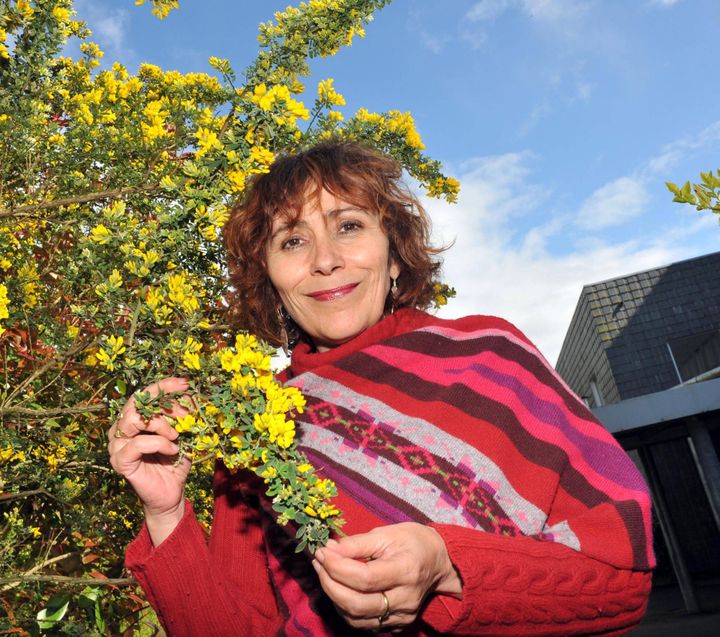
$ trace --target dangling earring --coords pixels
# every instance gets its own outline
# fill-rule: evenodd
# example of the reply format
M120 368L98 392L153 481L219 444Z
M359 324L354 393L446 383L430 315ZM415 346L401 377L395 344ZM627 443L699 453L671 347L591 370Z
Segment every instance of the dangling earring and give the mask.
M289 355L289 342L286 324L286 321L282 305L276 307L278 321L280 325L280 335L281 347L285 355Z
M397 279L391 277L391 287L390 291L391 297L391 308L390 313L393 314L395 309L395 302L397 295Z

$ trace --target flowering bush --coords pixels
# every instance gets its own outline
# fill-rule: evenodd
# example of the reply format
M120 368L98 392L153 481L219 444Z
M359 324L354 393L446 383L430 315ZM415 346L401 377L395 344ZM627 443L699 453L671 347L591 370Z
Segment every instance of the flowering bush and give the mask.
M253 469L266 480L280 522L293 521L310 547L323 543L339 514L332 505L333 484L320 479L294 448L292 414L304 405L299 393L278 386L269 371L270 350L250 335L233 333L225 321L226 289L220 234L233 200L243 193L248 176L265 171L278 153L297 151L330 136L363 140L395 156L431 195L455 199L459 183L443 175L439 163L427 157L409 113L373 113L363 109L347 119L339 109L345 103L331 79L322 81L309 107L301 99L310 58L331 55L364 34L364 27L389 0L312 0L278 13L260 27L260 50L239 84L228 60L210 58L213 74L181 74L144 63L133 75L120 63L102 64L103 55L69 0L0 0L0 475L0 630L21 635L45 630L65 634L156 634L158 624L138 589L122 570L122 553L141 523L135 496L107 465L106 430L129 395L164 376L188 376L191 414L177 421L185 451L197 458L201 469L220 456L229 467ZM212 496L208 470L194 471L186 491L206 524L211 524ZM153 11L161 18L177 6L177 0L153 0ZM69 38L79 38L81 56L74 60L61 54ZM150 414L166 396L154 401L140 393L136 401ZM437 300L442 304L452 289L438 283Z

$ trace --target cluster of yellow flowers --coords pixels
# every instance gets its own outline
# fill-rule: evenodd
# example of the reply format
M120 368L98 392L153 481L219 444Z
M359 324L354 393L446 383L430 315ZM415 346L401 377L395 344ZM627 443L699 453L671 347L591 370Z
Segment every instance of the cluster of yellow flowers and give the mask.
M97 351L94 355L98 363L111 372L114 370L119 356L125 353L126 349L123 336L119 336L111 335L106 339L104 348Z
M6 331L2 324L2 320L9 318L8 306L10 302L7 293L7 288L4 284L0 283L0 336Z
M201 285L186 272L179 272L168 276L165 284L148 287L145 294L145 304L157 325L168 325L174 317L180 315L185 317L194 316L201 309L201 301L205 295ZM201 328L207 325L203 320L198 323Z
M338 105L340 106L345 105L346 102L343 96L337 92L333 86L334 80L331 78L321 81L318 83L318 96L321 102L330 105Z
M266 484L281 525L293 521L302 528L302 541L313 549L325 543L331 529L337 530L341 524L339 510L330 502L337 492L333 481L318 477L310 463L297 449L295 424L292 415L303 412L307 401L296 387L284 387L277 382L271 370L270 350L253 335L242 333L237 335L233 345L221 347L204 356L204 371L209 371L213 380L202 387L192 386L185 396L176 399L189 410L186 414L175 418L174 426L181 435L179 439L181 453L206 467L208 459L219 459L231 470L248 469L261 476ZM185 342L172 338L168 348L173 356L182 356L186 367L191 373L200 367L202 345L191 336ZM155 412L147 411L154 400L142 392L134 398L139 411L146 417Z
M443 194L449 202L453 203L457 201L457 197L460 189L460 185L459 181L451 177L439 177L426 186L426 187L430 196L438 197Z
M178 0L152 0L153 8L151 13L160 19L164 19L172 9L177 9L179 5ZM142 6L146 0L135 0L135 6Z
M9 59L9 54L5 43L7 38L7 32L0 26L0 58Z
M260 107L263 111L280 110L274 114L274 121L280 125L288 124L296 127L298 118L306 120L309 118L309 111L302 102L294 99L291 95L290 89L285 84L277 84L268 88L264 82L254 88L251 100Z

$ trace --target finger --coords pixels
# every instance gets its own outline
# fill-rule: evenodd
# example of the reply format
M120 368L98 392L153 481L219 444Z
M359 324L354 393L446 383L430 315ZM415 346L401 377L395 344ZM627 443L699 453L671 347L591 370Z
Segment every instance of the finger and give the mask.
M131 398L123 409L120 417L116 423L116 427L122 432L122 436L116 436L117 429L111 433L116 437L132 437L145 432L156 433L172 440L176 439L178 435L174 428L173 419L181 417L187 414L189 410L181 405L176 401L172 401L171 407L162 409L163 413L155 416L147 420L138 413L134 406L133 398ZM166 378L150 386L146 389L152 394L157 395L160 387L165 391L182 391L188 387L187 380L180 378Z
M338 582L332 578L319 562L314 560L313 564L318 575L322 588L335 605L339 613L355 628L379 629L379 619L385 612L385 603L381 592L365 593L359 592Z
M175 443L162 436L138 436L128 441L114 453L111 454L110 458L111 464L116 471L127 478L136 470L144 456L156 454L167 457L169 461L179 453L179 446Z
M383 559L381 554L376 558L366 561L367 556L372 557L376 552L372 549L377 546L375 539L368 541L360 536L353 536L360 539L346 546L342 540L337 546L323 548L316 551L316 558L335 581L363 592L376 592L388 589L399 584L398 577L398 564L396 559Z
M189 384L187 379L179 377L167 377L148 386L145 391L149 392L152 397L156 397L161 391L165 393L184 391L188 389Z
M387 527L379 527L369 532L342 537L338 540L332 540L327 544L326 548L331 549L346 557L363 560L369 560L379 558L387 548L391 540L387 536Z
M152 398L157 397L161 392L166 393L180 392L188 389L189 384L187 379L179 377L168 377L154 383L146 387L141 391L149 393ZM128 412L135 411L135 396L133 395L125 404L122 411L123 415Z

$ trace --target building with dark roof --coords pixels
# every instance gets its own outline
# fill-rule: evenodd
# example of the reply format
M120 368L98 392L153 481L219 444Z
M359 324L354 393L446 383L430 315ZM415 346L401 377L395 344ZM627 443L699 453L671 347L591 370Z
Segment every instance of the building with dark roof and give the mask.
M720 576L720 373L720 251L703 256L585 286L582 291L555 368L573 390L583 398L596 415L626 449L644 473L651 488L657 525L655 546L658 557L657 581L675 578L680 586L687 610L698 610L696 584L704 579Z
M555 368L569 385L593 407L617 402L670 388L720 366L720 251L670 265L584 286Z

